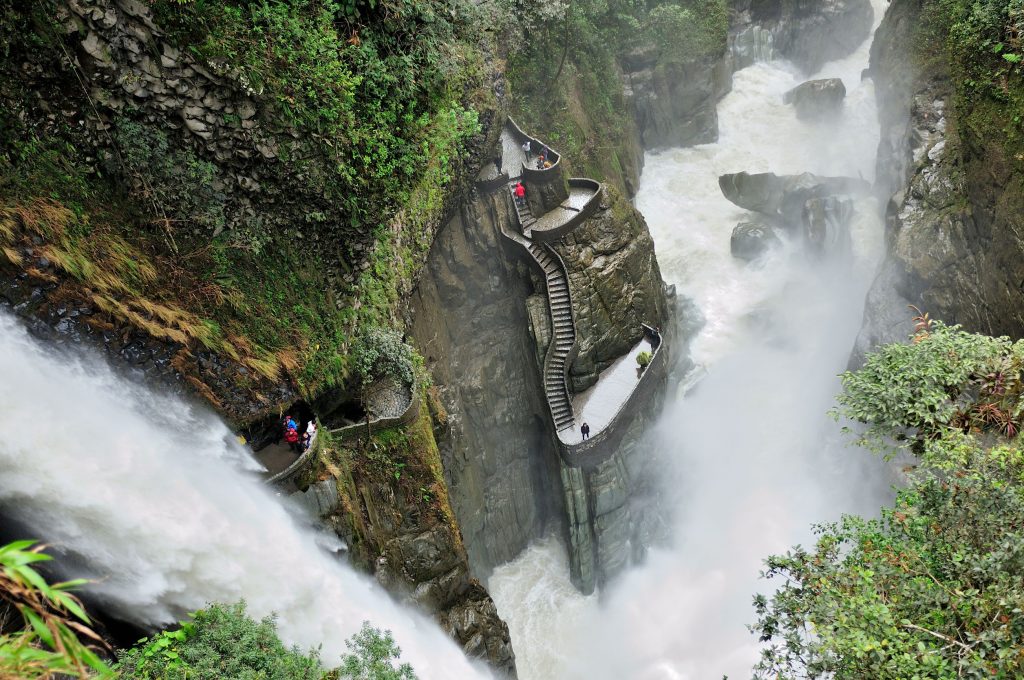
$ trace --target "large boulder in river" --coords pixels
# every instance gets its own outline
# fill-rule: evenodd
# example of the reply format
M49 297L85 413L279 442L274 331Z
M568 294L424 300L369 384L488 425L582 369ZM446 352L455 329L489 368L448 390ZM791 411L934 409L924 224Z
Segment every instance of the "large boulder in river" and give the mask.
M720 175L719 184L724 196L729 200L740 207L774 217L783 217L789 225L794 226L799 222L804 204L808 199L833 195L868 195L871 190L871 183L861 179L842 177L822 177L807 173L779 176L772 173L752 173L741 172Z
M771 226L757 222L745 221L737 224L732 233L730 242L731 254L736 258L748 261L755 259L761 255L774 245L780 243L780 239Z
M807 81L790 90L784 94L784 103L793 105L799 119L808 120L822 119L837 115L841 111L847 88L839 77Z

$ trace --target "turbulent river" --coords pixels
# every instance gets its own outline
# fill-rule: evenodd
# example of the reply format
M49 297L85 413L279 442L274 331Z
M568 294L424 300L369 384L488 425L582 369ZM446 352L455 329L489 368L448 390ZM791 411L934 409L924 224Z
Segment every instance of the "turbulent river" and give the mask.
M738 171L860 176L872 181L879 133L872 82L859 78L868 63L869 40L853 56L824 66L813 78L842 77L848 93L841 119L829 124L804 123L781 101L784 92L807 79L782 60L756 64L734 74L733 89L719 105L719 142L648 155L636 203L651 227L664 278L696 303L706 321L692 345L692 359L707 372L696 390L669 403L656 439L669 468L664 471L663 510L673 528L670 546L653 550L647 559L598 595L583 597L569 584L566 550L556 538L540 542L493 574L488 586L511 630L521 680L705 680L716 677L748 678L758 655L757 641L744 627L755 620L750 600L755 592L770 592L771 584L758 579L763 557L811 539L811 522L835 520L843 512L874 513L887 494L888 483L877 462L848 447L828 413L860 324L864 298L883 249L883 225L875 199L859 199L852 231L852 257L813 261L794 244L785 244L752 267L730 257L730 230L747 214L723 198L717 176ZM876 27L887 6L874 0Z

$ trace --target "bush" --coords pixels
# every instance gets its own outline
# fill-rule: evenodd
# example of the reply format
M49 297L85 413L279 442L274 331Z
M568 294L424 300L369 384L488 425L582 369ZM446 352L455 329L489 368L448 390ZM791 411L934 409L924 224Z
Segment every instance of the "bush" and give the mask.
M118 164L112 169L127 174L135 195L144 201L153 203L164 217L175 223L205 227L215 234L225 227L224 196L215 191L216 167L210 162L201 160L188 150L172 150L166 133L162 129L146 126L123 118L116 121L114 133L123 166Z
M140 641L135 647L122 653L116 668L120 677L137 679L170 680L219 680L226 678L241 680L271 679L276 680L306 680L324 677L317 651L303 654L296 647L288 648L278 639L274 618L268 617L257 623L246 614L244 602L231 605L215 604L194 613L191 621L172 631L167 631Z
M838 397L839 407L835 413L870 426L860 440L873 448L883 446L892 438L910 438L918 443L941 434L946 428L971 429L1001 429L1004 434L1015 435L1019 430L1021 421L1024 360L1024 340L1013 343L1006 337L996 338L962 331L959 326L947 326L940 322L929 323L921 328L910 344L889 344L870 355L862 369L842 374L843 393Z
M364 386L384 377L393 377L399 379L403 385L409 386L413 384L414 374L414 361L412 348L404 342L396 331L379 327L373 327L364 331L359 338L353 353L353 362L356 374Z

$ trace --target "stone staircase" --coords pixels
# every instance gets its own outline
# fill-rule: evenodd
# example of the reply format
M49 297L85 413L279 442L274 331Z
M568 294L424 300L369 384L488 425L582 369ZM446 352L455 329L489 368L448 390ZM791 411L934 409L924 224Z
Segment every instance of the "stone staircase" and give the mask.
M515 190L516 182L509 182L509 189L513 204L516 211L518 220L524 235L529 239L531 228L537 222L536 217L533 215L528 203L525 199L521 202L515 197Z
M547 245L531 242L527 248L544 271L552 324L552 337L545 360L544 373L544 389L557 431L573 427L575 421L566 379L566 375L571 353L576 343L576 335L569 289L565 267L558 255Z

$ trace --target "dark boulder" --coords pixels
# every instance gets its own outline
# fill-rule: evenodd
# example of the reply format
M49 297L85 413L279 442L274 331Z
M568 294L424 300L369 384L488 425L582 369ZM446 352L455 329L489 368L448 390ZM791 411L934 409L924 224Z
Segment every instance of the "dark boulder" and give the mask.
M784 103L793 105L799 118L803 120L818 120L836 116L840 113L846 93L846 88L841 79L837 78L824 79L807 81L790 90L784 94Z
M756 259L774 245L781 242L773 227L757 222L744 221L737 224L733 230L730 242L731 253L734 257L747 261Z
M846 195L853 196L866 195L871 192L871 183L861 179L841 177L822 177L807 173L779 176L772 173L751 173L742 172L720 175L719 184L724 196L729 200L740 207L774 217L783 217L787 226L794 227L800 223L804 204L808 199L836 195Z

